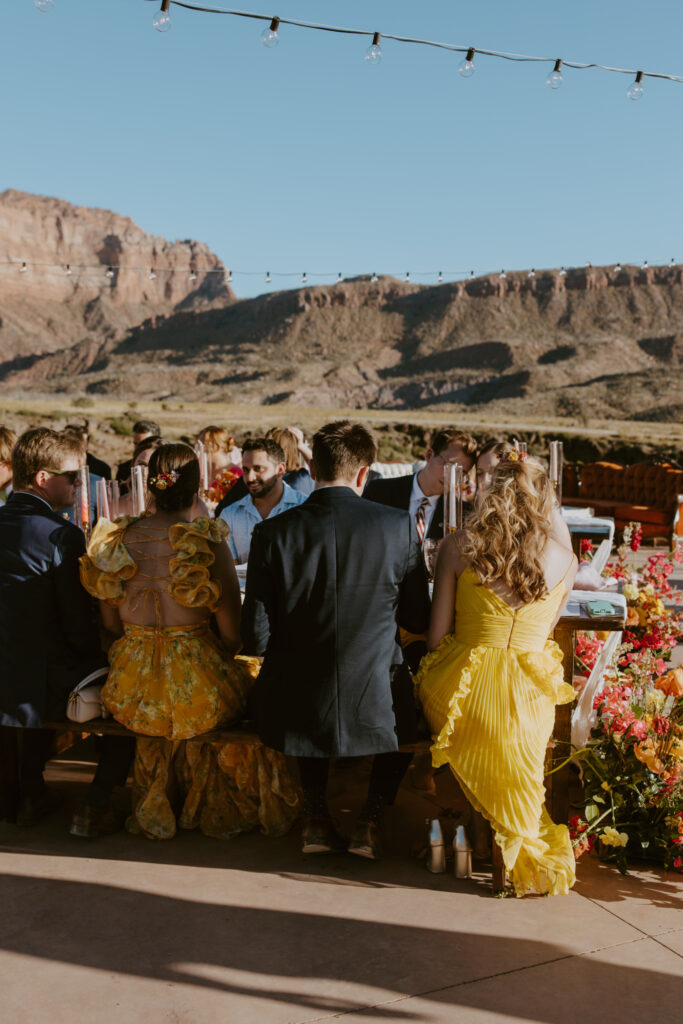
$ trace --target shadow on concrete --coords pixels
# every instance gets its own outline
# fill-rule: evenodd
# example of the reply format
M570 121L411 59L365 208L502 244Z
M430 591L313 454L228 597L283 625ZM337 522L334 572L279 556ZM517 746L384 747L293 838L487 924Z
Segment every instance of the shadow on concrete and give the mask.
M567 992L531 990L534 975L522 984L487 986L484 981L531 968L543 970L566 961L573 992L610 1001L612 1014L618 1013L618 1003L633 1007L657 999L657 1018L675 1017L675 1007L683 1006L683 977L625 964L616 965L570 954L561 946L544 942L318 914L207 903L93 883L0 875L0 905L4 908L0 930L0 948L23 957L88 968L124 976L154 980L287 1003L329 1013L362 1012L369 1003L311 991L310 982L361 985L382 989L384 999L412 995L455 1006L469 1006L544 1024L576 1024L577 1005ZM408 1021L422 1018L392 1002L369 1009L368 1016Z

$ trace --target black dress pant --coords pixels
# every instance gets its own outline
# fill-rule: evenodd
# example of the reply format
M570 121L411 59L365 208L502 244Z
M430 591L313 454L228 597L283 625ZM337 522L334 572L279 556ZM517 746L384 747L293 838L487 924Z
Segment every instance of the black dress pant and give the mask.
M373 801L379 798L389 805L393 804L401 782L412 760L412 753L405 753L397 751L374 755L368 791L368 801ZM301 784L305 794L325 795L327 789L330 758L298 757L298 761Z

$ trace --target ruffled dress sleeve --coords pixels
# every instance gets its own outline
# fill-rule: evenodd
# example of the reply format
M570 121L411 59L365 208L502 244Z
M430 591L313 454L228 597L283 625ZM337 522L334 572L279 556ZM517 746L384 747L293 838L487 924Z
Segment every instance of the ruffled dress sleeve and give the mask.
M194 608L207 607L210 611L214 611L221 597L222 589L220 582L211 578L209 567L215 562L215 555L210 545L219 543L229 534L229 528L223 519L212 520L207 517L200 517L192 522L176 524L169 529L169 540L176 553L169 563L170 577L168 591L175 601L182 606Z
M119 606L124 598L124 584L137 573L137 565L123 543L123 537L126 529L136 517L126 516L114 522L104 519L98 520L91 537L86 554L79 559L81 583L92 596L113 606Z

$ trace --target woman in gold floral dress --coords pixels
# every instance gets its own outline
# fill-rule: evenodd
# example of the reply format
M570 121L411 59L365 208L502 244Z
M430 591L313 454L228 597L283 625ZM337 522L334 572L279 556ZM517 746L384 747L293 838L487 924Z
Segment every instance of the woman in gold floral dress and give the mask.
M190 519L199 484L199 467L193 450L184 444L166 444L154 452L150 461L148 487L155 500L155 513L140 518L124 517L115 523L100 519L81 563L81 582L99 600L105 629L117 637L110 649L110 672L103 691L104 704L117 720L138 734L134 771L134 806L127 828L154 838L170 838L180 828L200 827L206 834L226 837L259 825L266 834L284 834L298 814L298 790L289 775L283 756L255 742L194 739L241 715L259 663L239 657L240 594L234 565L224 538L229 530L223 520ZM218 636L211 629L212 614Z

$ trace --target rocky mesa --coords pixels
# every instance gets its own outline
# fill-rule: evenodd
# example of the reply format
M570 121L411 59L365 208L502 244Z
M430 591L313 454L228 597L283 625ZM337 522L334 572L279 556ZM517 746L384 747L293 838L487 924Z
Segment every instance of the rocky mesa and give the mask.
M459 283L423 287L389 278L347 280L332 286L310 287L236 301L219 274L200 276L192 289L181 274L161 285L142 274L101 279L119 244L126 261L144 267L190 264L221 268L216 258L198 243L169 243L145 235L126 218L16 193L0 195L0 244L6 252L46 252L32 231L43 231L61 260L79 251L96 254L97 280L84 282L78 303L71 278L45 275L43 286L27 292L29 274L13 268L10 292L3 273L0 300L0 388L6 390L201 400L341 408L485 410L493 416L558 416L574 418L679 420L683 412L683 267L593 267L486 275ZM24 225L19 240L8 236L13 223ZM54 326L48 329L43 303L49 303Z

